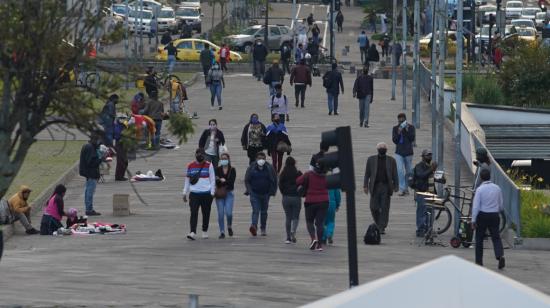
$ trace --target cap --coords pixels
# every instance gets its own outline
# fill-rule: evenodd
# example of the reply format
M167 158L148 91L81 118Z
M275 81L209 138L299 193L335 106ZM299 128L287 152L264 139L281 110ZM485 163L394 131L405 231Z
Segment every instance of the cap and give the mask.
M432 155L432 151L429 149L424 149L422 152L422 156L431 155Z

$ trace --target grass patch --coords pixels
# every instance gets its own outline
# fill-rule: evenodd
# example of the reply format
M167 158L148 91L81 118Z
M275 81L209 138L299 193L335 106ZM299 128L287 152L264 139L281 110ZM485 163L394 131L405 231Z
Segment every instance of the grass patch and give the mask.
M16 193L21 185L27 185L33 190L29 199L31 202L43 191L47 188L70 168L79 158L81 148L85 141L67 141L64 146L65 141L37 141L31 147L20 170L8 190L5 196L9 198Z
M522 190L520 195L521 199L521 212L522 234L524 237L531 238L550 238L550 197L541 191L528 191Z

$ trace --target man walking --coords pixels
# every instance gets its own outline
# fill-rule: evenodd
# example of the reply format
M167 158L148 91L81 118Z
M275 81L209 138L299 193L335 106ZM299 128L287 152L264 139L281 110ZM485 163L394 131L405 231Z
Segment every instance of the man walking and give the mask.
M172 40L165 48L164 46L164 50L166 50L168 55L167 62L168 67L167 68L169 74L171 74L176 63L177 53L178 51L176 47L174 46Z
M329 111L328 115L330 116L334 111L334 115L338 115L338 97L340 93L340 88L343 95L344 91L344 87L342 78L342 74L338 71L336 63L332 63L332 70L326 73L323 77L323 85L326 89L327 94L328 98L328 107Z
M409 194L406 182L407 174L411 173L412 169L413 147L415 140L415 127L406 121L406 115L403 113L398 113L398 125L394 126L392 132L392 142L396 145L395 156L397 163L397 169L399 177L399 196L403 196Z
M310 69L305 65L305 59L301 59L298 65L292 68L290 79L290 86L295 85L295 97L296 101L295 106L298 107L299 101L300 97L301 108L305 108L304 104L305 100L306 87L308 84L311 88L312 82L312 78Z
M344 16L341 10L339 10L337 14L335 19L337 24L337 31L339 32L343 32L343 28Z
M360 51L361 55L361 63L364 65L367 59L367 53L369 45L369 41L366 34L364 30L363 30L359 36L357 40L357 41L359 44Z
M283 44L280 51L280 58L282 66L283 72L286 73L290 74L290 62L292 51L288 44Z
M263 77L265 70L265 64L266 56L267 56L269 52L265 45L263 45L263 43L261 39L257 39L255 46L253 48L252 54L254 62L254 76L256 76L258 82L259 81L263 78Z
M114 128L114 123L116 115L116 105L118 102L119 96L116 94L112 94L107 101L104 106L100 114L100 123L104 129L104 145L111 147L113 146Z
M275 114L279 114L281 123L284 124L286 118L286 121L289 121L289 114L288 101L286 95L282 95L282 85L277 83L274 87L275 91L274 95L270 97L268 104L268 108L270 109L270 113L271 115Z
M490 234L496 259L498 260L498 269L503 269L505 266L505 262L502 243L499 231L500 219L499 212L504 211L502 192L499 186L490 181L491 174L488 169L484 169L479 173L483 183L476 189L473 202L472 217L472 228L475 229L475 260L476 264L483 266L483 243L485 234L488 228Z
M413 174L414 189L418 192L428 192L431 185L432 189L432 193L435 193L435 185L429 183L430 178L433 178L434 171L437 169L437 163L432 160L432 152L428 149L424 149L422 152L422 160L414 167ZM416 214L416 237L423 237L428 229L428 224L426 214L425 198L421 195L415 194L415 199L417 207Z
M79 169L79 173L81 176L86 178L84 198L85 208L85 212L87 216L94 216L101 215L100 213L95 211L93 207L93 198L98 180L100 179L99 166L102 160L98 155L98 150L100 143L99 135L93 134L89 142L82 147L80 155Z
M396 192L398 187L398 180L395 158L386 155L387 151L387 145L382 142L377 144L378 155L370 156L367 161L364 179L364 190L365 194L371 194L370 201L370 205L371 213L375 223L380 230L381 234L385 234L385 229L388 225L390 204L390 199L394 191Z
M282 85L284 81L284 75L285 75L284 71L280 68L279 67L278 60L274 59L276 60L273 60L272 65L266 72L264 76L264 83L266 83L269 87L269 96L271 97L275 95L276 93L275 86L278 85Z
M203 49L200 53L200 60L203 71L206 86L208 87L208 85L206 81L208 73L210 69L212 64L213 58L212 54L208 45L205 44L204 48Z
M252 236L256 236L258 228L258 216L260 216L260 227L262 236L266 236L266 232L269 202L270 196L275 196L277 188L277 176L272 166L266 162L266 156L264 152L258 152L256 156L256 161L251 164L248 168L245 175L245 182L246 190L245 195L249 195L252 208L251 225L249 229Z
M361 75L357 77L354 83L353 92L353 97L357 98L359 103L359 107L360 127L369 127L369 117L370 105L373 100L373 78L369 74L369 66L365 65L361 74Z

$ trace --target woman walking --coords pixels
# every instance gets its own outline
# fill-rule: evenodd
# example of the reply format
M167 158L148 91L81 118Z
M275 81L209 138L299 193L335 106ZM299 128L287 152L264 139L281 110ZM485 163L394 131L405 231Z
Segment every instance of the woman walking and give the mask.
M220 166L216 168L215 172L216 178L216 190L215 195L218 214L218 222L220 230L219 240L225 238L225 218L227 218L227 230L229 236L233 236L232 224L234 197L234 193L233 193L236 174L236 170L231 165L229 153L223 153L220 157Z
M216 97L218 102L218 109L221 110L223 109L222 104L222 87L225 88L225 82L223 76L223 72L220 68L219 64L216 61L212 66L208 72L206 79L206 84L210 87L211 97L211 110L215 110L214 104Z
M268 154L272 157L273 165L274 170L279 173L282 167L283 156L286 151L289 156L291 152L291 143L289 139L287 130L285 125L281 123L279 114L272 114L272 121L274 122L267 127L267 135L266 133Z
M256 154L264 149L265 145L266 129L265 125L259 121L259 116L254 112L250 117L249 123L247 123L243 129L241 139L241 143L243 150L247 151L247 155L249 159L249 165L253 163L256 159Z
M209 122L209 129L204 130L199 140L199 148L203 149L206 154L206 159L212 163L216 168L219 160L220 150L220 146L225 146L225 140L224 135L222 131L217 128L217 119L210 119Z
M40 235L51 235L64 225L61 224L62 216L67 216L64 210L64 202L63 198L66 192L66 188L63 184L58 184L55 188L54 192L49 199L42 218L40 229Z
M286 236L285 244L296 243L296 231L298 226L301 207L301 196L298 195L296 179L303 174L296 167L296 160L292 157L288 156L285 162L285 166L282 171L279 178L279 188L282 195L282 203L286 218L285 222Z
M326 173L316 160L313 172L312 170L297 178L296 184L303 187L306 191L304 204L306 216L307 229L311 238L310 249L311 250L323 251L323 246L321 242L324 231L324 224L329 202L329 197L327 187L327 183L325 175Z

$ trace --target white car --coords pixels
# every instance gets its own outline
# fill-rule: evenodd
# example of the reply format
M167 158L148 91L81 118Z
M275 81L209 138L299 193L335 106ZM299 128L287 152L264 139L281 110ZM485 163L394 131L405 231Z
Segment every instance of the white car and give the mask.
M151 21L154 15L152 11L148 10L139 11L135 10L130 10L128 20L129 28L130 32L135 33L140 31L145 34L151 34ZM139 26L141 22L141 27Z
M196 30L200 34L202 30L202 19L203 14L200 13L200 9L195 7L179 7L176 11L176 18L180 26L181 25L186 24L191 26L193 30Z
M161 32L169 32L176 33L178 29L178 23L177 23L175 11L170 7L163 7L160 11L157 18L158 27L158 31Z
M513 1L508 1L506 4L506 18L512 19L513 18L520 18L522 14L523 8L523 3L522 1L512 0Z
M163 5L159 2L152 0L136 0L129 4L131 6L136 8L136 10L140 10L140 5L142 1L143 5L143 10L148 10L153 12L155 16L158 15Z
M535 16L535 21L536 29L541 31L544 26L544 22L550 15L549 16L547 12L538 12Z
M533 20L536 18L536 14L539 12L541 12L541 9L537 7L525 7L522 12L521 20L522 19L528 19Z
M192 7L200 9L201 8L201 4L199 0L182 0L180 4L179 3L180 7Z
M533 20L531 19L513 19L510 24L513 26L515 26L517 28L525 27L530 28L535 28L535 24Z

